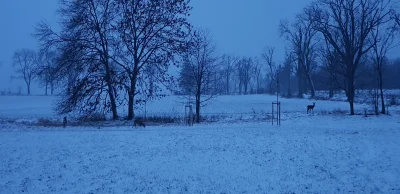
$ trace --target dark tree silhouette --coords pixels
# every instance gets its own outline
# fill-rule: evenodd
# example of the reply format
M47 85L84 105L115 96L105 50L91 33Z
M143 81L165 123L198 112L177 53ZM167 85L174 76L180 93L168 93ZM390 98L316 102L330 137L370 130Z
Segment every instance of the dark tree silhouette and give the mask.
M309 21L312 21L314 29L321 33L330 45L337 51L340 58L341 64L345 74L345 86L343 88L347 96L350 107L350 114L355 115L354 109L355 85L355 75L362 59L373 47L375 43L370 41L372 33L376 27L391 20L391 18L390 0L321 0L315 2L305 10Z
M273 47L266 47L264 50L263 54L262 52L262 57L266 63L268 72L267 71L268 85L268 90L269 94L273 94L276 88L277 79L278 73L278 66L275 61L274 56L275 48Z
M180 85L184 92L195 96L196 119L197 124L201 120L200 111L201 106L206 102L214 97L220 92L214 83L218 81L215 76L218 72L216 71L218 67L217 62L217 58L216 47L207 31L203 30L198 30L193 34L191 42L192 43L188 50L183 57L183 66L180 73Z
M384 85L384 74L389 62L387 58L387 53L392 49L395 42L395 34L397 29L392 25L386 27L380 25L375 28L372 32L373 42L373 48L370 57L372 61L374 71L376 75L377 83L380 94L381 106L381 113L384 114L386 113L383 87Z
M288 23L289 22L281 21L280 27L281 35L286 37L286 38L290 43L291 52L293 52L296 59L297 65L297 69L296 69L298 81L298 87L299 91L298 93L298 97L303 97L303 93L305 92L307 85L311 90L311 97L315 97L315 88L313 80L311 75L313 68L313 63L316 57L316 44L317 42L315 37L317 32L313 27L313 21L305 17L304 18L304 14L298 14L295 21L290 27Z
M118 59L116 58L115 63L124 71L124 78L121 83L127 92L128 96L128 119L134 118L134 106L135 96L140 92L137 87L139 77L145 69L146 66L152 66L160 72L157 76L159 82L166 82L169 80L166 75L168 67L174 60L176 55L186 50L187 45L187 40L191 27L187 20L190 11L189 0L165 0L155 1L123 0L117 2L120 17L115 28L118 32L121 40L119 46L120 49Z
M20 79L21 79L25 82L27 89L27 94L30 95L31 93L31 85L32 81L36 78L38 67L38 57L37 53L33 50L27 49L16 50L13 56L13 66L16 70L17 76L11 78Z
M75 110L79 110L85 115L89 115L107 109L111 109L113 119L118 119L117 106L117 93L115 85L115 72L110 61L110 57L114 51L115 34L112 31L112 26L115 21L117 11L113 0L89 0L85 1L77 0L62 0L58 12L60 16L61 30L59 34L52 30L51 26L44 22L38 24L35 35L42 44L42 49L45 51L53 48L60 52L60 57L58 61L58 75L70 78L69 83L65 85L66 89L66 97L60 102L59 113L67 113ZM77 76L71 76L72 71ZM70 80L74 77L74 81Z
M57 63L56 58L57 60L56 52L54 51L47 51L42 53L41 53L39 57L40 64L39 64L37 72L37 76L41 83L44 85L45 89L45 95L48 95L48 90L50 86L50 92L53 96L55 87L59 78L57 75L57 68L56 70Z
M225 94L229 95L231 91L230 91L232 75L235 73L235 66L238 60L238 58L233 55L230 55L226 54L222 56L221 60L222 72L224 77L225 85Z

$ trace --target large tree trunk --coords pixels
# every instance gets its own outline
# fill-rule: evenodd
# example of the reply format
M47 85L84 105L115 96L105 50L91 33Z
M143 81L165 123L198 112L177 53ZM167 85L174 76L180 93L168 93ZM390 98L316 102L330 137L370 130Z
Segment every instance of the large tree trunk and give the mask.
M303 88L304 85L303 80L302 71L300 68L297 73L298 83L298 96L299 98L303 98L303 91L304 93Z
M105 79L107 86L109 96L110 100L112 114L113 116L113 120L117 120L118 118L118 116L116 102L114 91L112 85L110 69L108 65L108 62L106 62L105 66L106 74Z
M291 76L289 71L288 82L288 97L292 97L291 86Z
M195 104L196 108L196 123L200 123L200 111L201 95L201 81L200 79L199 83L197 83L195 95L196 100Z
M51 83L50 84L51 95L55 94L54 93L54 85L55 84Z
M30 83L28 80L26 83L27 87L27 92L29 96L31 92L30 87Z
M311 98L314 98L315 96L315 89L313 81L311 77L310 73L307 73L307 77L309 84L311 92Z
M243 82L239 81L239 95L242 95L242 83Z
M355 89L354 80L354 76L352 76L353 74L349 75L348 75L347 79L348 81L347 86L347 90L346 94L347 92L348 101L350 105L350 115L355 115L354 108Z
M229 73L227 73L226 76L226 94L229 95L229 88L230 84L229 77Z
M334 77L333 73L330 73L330 78L329 82L330 80L329 91L329 98L332 98L334 95Z
M379 81L378 79L379 90L381 94L380 93L381 101L382 110L381 112L382 114L386 114L385 101L384 97L383 96L383 80L382 73L382 69L381 67L378 71L378 74L379 78L378 76Z
M107 85L108 86L110 102L111 104L111 109L113 117L113 120L117 120L118 119L118 115L117 110L116 101L113 90L112 86L109 82Z
M379 88L380 92L381 104L381 112L382 114L386 114L385 103L384 101L383 86L382 71L379 71Z
M200 123L200 96L196 96L196 123Z
M134 117L134 101L136 86L136 77L134 76L131 80L130 88L128 96L128 116L127 118L128 120L132 120Z
M274 83L273 79L271 79L269 85L269 94L272 95L274 94L274 86L273 88Z

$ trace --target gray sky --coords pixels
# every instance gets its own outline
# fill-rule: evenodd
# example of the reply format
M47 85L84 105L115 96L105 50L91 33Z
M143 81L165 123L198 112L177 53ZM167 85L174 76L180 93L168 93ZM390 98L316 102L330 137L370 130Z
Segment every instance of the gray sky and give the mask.
M220 52L223 53L230 53L240 56L246 56L250 57L259 56L266 45L272 46L276 47L277 60L281 61L283 57L285 44L278 31L279 21L283 19L293 20L294 16L301 11L304 6L308 4L312 0L192 0L192 4L193 8L190 20L194 26L208 29L211 32ZM0 67L0 91L8 90L9 87L15 92L20 85L25 91L25 86L23 82L14 80L10 82L10 76L14 73L11 65L13 52L18 49L25 48L37 49L37 41L31 36L34 27L36 23L42 20L47 20L57 26L57 16L55 12L58 6L58 0L0 0L0 23L2 26L0 33L0 61L3 63ZM43 94L42 89L33 89L33 94Z

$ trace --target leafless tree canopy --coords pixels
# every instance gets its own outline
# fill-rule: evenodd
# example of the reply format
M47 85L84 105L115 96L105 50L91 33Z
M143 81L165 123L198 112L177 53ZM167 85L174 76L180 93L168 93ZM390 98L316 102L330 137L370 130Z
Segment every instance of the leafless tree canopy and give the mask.
M389 21L391 18L390 0L321 0L314 3L304 11L308 15L308 20L313 22L313 28L322 34L327 41L337 52L340 57L345 72L341 72L346 79L344 88L347 95L350 106L350 111L353 116L354 112L355 80L356 71L360 64L360 62L367 53L372 49L374 45L373 41L370 41L374 29L379 26Z
M242 91L244 94L248 94L250 82L252 78L252 74L253 64L252 58L247 57L243 57L243 58L239 60L236 66L237 66L237 73L239 81L239 94L242 94Z
M31 85L32 81L36 78L38 67L38 55L35 51L28 49L26 49L16 50L13 56L13 67L15 68L17 76L13 77L17 79L22 79L25 83L27 87L27 92L29 96L31 93Z
M185 93L195 96L196 116L196 122L200 122L200 111L201 105L208 101L220 92L217 83L218 83L217 74L218 65L217 61L218 57L216 49L216 45L214 44L208 31L204 30L199 30L193 33L190 47L187 52L183 55L183 66L180 75L180 85L184 90Z
M232 83L231 80L235 78L231 77L236 73L235 66L237 64L238 60L237 56L231 55L226 54L221 57L221 63L222 69L223 79L225 82L225 94L229 95L231 92L231 87Z
M267 66L268 72L267 71L268 85L269 93L272 94L273 94L276 88L278 72L278 66L275 61L274 56L275 48L273 47L266 47L264 50L263 54L262 52L262 57L265 62Z
M167 82L166 73L169 65L176 55L184 52L187 48L187 39L191 27L185 18L189 16L190 7L187 1L166 0L149 2L147 1L125 0L118 3L118 7L121 16L116 27L121 40L119 48L119 54L115 61L118 66L122 69L126 77L121 84L126 88L128 95L128 119L132 119L133 115L135 95L141 93L137 88L139 75L145 66L154 66L155 72L160 72L157 77L163 82Z
M61 29L59 33L52 30L50 26L44 22L40 23L37 27L35 35L41 43L41 47L43 51L54 49L60 53L57 59L57 74L65 79L64 85L66 97L61 100L58 108L60 113L68 113L76 110L86 115L111 112L113 119L118 119L117 107L127 104L128 114L127 118L131 120L134 116L135 95L150 96L159 91L155 82L162 83L172 81L166 75L168 66L174 63L175 56L186 49L188 35L191 27L187 20L190 11L189 0L178 1L174 0L150 1L126 0L62 0L60 8L58 12L61 17ZM158 76L149 76L149 70ZM154 66L154 68L147 68L147 66ZM152 79L151 82L143 79Z
M317 32L313 27L313 21L308 18L303 14L298 14L296 19L290 27L287 21L281 21L280 27L281 35L285 37L290 43L291 52L293 53L296 59L297 65L296 71L298 79L298 86L299 90L298 97L302 97L303 93L308 86L311 90L311 97L315 97L315 91L314 82L312 76L312 72L314 68L315 60L317 56L316 48L318 43L318 39L316 38Z

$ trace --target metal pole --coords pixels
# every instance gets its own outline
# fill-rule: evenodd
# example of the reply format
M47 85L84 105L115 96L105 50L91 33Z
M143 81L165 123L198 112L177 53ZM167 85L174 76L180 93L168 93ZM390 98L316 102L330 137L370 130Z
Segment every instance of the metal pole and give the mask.
M272 117L272 126L274 123L274 104L272 101L272 115L271 113Z
M279 101L279 125L281 125L281 104Z

